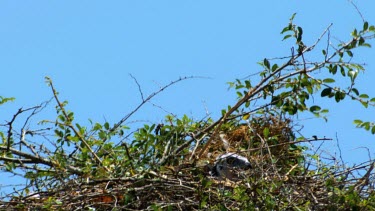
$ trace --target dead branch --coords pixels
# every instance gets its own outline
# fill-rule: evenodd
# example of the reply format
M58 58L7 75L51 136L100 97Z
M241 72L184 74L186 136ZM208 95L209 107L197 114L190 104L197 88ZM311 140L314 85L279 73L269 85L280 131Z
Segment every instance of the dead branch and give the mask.
M151 94L146 98L144 100L143 95L143 94L140 90L142 97L142 102L134 109L124 117L110 129L110 131L114 131L119 127L128 119L142 107L145 103L149 101L154 97L166 89L179 82L190 79L197 78L201 78L203 77L191 76L189 77L182 77L178 79L173 81L166 85L162 87L157 91ZM138 86L138 87L141 91L139 84L136 82Z

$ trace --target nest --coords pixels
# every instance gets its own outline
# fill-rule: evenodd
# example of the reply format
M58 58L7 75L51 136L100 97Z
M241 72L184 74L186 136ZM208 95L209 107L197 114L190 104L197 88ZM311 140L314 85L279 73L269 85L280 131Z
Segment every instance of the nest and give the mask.
M190 162L191 154L181 156L181 162L175 165L166 165L156 169L142 170L129 177L106 179L90 179L78 177L59 184L45 191L38 192L24 196L13 197L11 201L0 203L0 209L19 210L154 210L246 210L250 209L271 210L290 210L294 209L317 210L346 210L349 206L356 208L368 208L366 204L358 205L360 200L365 200L369 203L375 203L373 180L374 176L372 172L374 165L372 161L350 168L345 168L337 164L333 166L321 165L313 159L308 159L296 142L288 119L279 119L272 116L265 116L251 119L250 124L232 126L225 130L225 138L229 145L224 147L221 136L214 136L212 144L202 158L206 162ZM239 173L243 176L241 180L233 181L223 178L214 177L209 173L215 155L226 152L237 153L248 158L252 165L252 169ZM353 203L349 205L345 197L352 193L358 198L352 197ZM201 150L198 145L197 151Z

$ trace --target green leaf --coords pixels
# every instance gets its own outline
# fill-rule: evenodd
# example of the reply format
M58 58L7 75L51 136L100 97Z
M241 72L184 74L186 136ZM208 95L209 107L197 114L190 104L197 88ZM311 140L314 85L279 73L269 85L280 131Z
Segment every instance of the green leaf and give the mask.
M351 57L353 57L353 53L350 51L346 51L347 54Z
M251 114L246 114L242 116L242 119L245 120L249 119L250 115Z
M367 131L370 130L370 122L364 122L361 127L365 128Z
M368 102L362 101L360 101L362 105L366 108L368 108Z
M0 105L1 105L9 101L11 101L11 102L15 100L16 99L12 97L10 98L4 98L0 96Z
M346 75L345 70L343 66L340 66L340 71L343 77L344 76L345 78Z
M108 122L105 122L104 127L106 130L109 130L110 127Z
M371 98L370 102L375 102L375 98Z
M331 78L327 78L322 81L325 83L334 83L335 81L335 80Z
M323 55L326 55L326 51L324 50L322 50Z
M247 109L250 105L250 101L246 101L245 106Z
M353 29L355 30L350 34L354 37L357 37L358 33L357 35L357 29Z
M362 94L358 96L361 98L362 98L366 99L370 97L366 94Z
M363 27L363 31L366 31L367 30L369 25L367 21L365 21Z
M276 105L281 106L282 102L281 98L282 99L278 94L277 96L273 96L272 98L271 105Z
M298 32L297 40L299 43L302 39L302 36L303 32L302 28L298 26L297 28Z
M98 124L100 123L95 123L95 126L94 124L93 130L96 130L94 131L102 129L102 125Z
M361 46L365 43L365 39L362 37L360 37L358 44L360 46Z
M356 78L358 74L359 73L355 70L350 70L349 69L348 74L352 81L354 81Z
M248 80L246 80L245 83L246 88L249 89L251 88L251 82Z
M314 105L315 106L311 106L310 109L311 112L315 112L321 110L321 107Z
M336 92L335 94L335 98L336 102L339 102L341 100L340 93L341 92Z
M335 93L335 98L336 102L338 102L344 99L346 95L344 92L338 91Z
M371 133L374 134L375 134L375 126L373 126L371 130Z
M332 90L332 88L324 88L326 89L322 90L321 95L321 97L329 96L331 94Z
M107 134L103 131L100 131L99 134L98 134L100 139L106 139L107 138Z
M278 67L277 63L276 65L275 63L272 67L272 72L276 71Z
M307 86L306 88L309 94L313 94L313 88L311 86Z
M56 129L54 132L55 132L56 136L60 137L61 138L64 136L62 131L60 131Z
M358 97L359 94L359 92L356 88L352 88L353 89L350 91L354 92Z
M288 35L284 36L285 37L281 40L285 40L291 37L293 35Z
M263 134L265 138L268 138L269 134L269 128L267 127L265 127L263 131Z
M358 119L357 119L353 121L354 124L359 125L363 123L363 121Z
M282 34L286 32L291 30L291 28L288 24L288 26L284 27L280 34Z
M333 74L334 76L337 72L337 65L332 66L334 65L330 65L326 68L328 68L329 72Z
M295 13L291 16L290 21L292 22L294 19L297 13Z
M360 46L365 47L371 48L371 45L368 43L364 43Z
M263 62L264 66L268 69L270 69L270 65L269 61L265 58Z
M57 117L61 120L59 121L65 122L66 119L65 118L63 115L59 115L59 117Z

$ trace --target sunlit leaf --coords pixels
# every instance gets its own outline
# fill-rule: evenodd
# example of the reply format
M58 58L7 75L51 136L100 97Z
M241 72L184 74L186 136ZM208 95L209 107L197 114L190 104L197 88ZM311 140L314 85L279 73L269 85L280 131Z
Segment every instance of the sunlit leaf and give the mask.
M366 94L362 94L358 96L361 98L362 98L366 99L370 97Z
M325 83L334 83L335 81L335 80L331 78L327 78L322 81Z
M366 108L368 108L368 102L362 101L360 101L362 105Z
M357 119L352 122L357 125L363 124L362 123L363 121L358 119Z
M245 120L249 119L250 115L251 114L246 114L242 116L242 119Z

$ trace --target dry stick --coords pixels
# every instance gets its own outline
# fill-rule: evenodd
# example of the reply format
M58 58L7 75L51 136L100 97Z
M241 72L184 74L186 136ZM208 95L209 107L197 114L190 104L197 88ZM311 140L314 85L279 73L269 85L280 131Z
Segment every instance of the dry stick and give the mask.
M359 15L361 18L364 23L365 21L364 16L362 14L355 3L354 4L352 0L349 0L349 1L356 10Z
M262 143L262 148L266 148L268 153L270 156L270 158L272 158L272 154L269 146L267 142L257 133L258 139L259 137ZM274 162L271 162L271 165L274 171L275 172L276 172L278 177L281 178L277 171L277 169L275 165L274 166Z
M202 77L191 76L189 77L182 77L177 80L171 82L163 87L162 87L157 91L151 94L146 98L144 100L143 95L143 94L140 89L139 83L136 81L137 86L141 93L142 102L132 111L123 118L110 129L111 132L115 131L118 127L119 127L136 112L147 102L153 98L155 96L166 89L167 88L181 81L194 78L204 78ZM131 76L134 80L135 80L135 78Z
M8 132L7 142L7 146L6 150L9 151L10 149L10 144L11 146L10 140L13 134L12 133L12 125L16 118L18 114L22 113L22 109L21 107L15 115L14 114L12 120L8 123L9 127Z
M20 151L13 148L10 148L10 152L14 154L15 155L26 158L27 159L25 159L27 163L42 164L52 167L56 166L54 162L51 161L41 157L37 155L33 155ZM81 173L83 172L79 169L73 166L67 166L68 170L79 175L83 174ZM6 147L4 147L0 146L0 150L6 150ZM4 158L5 157L0 157L0 160L3 160ZM30 162L30 160L32 161L34 162ZM22 162L22 159L21 160Z
M24 112L41 107L42 106L35 106L33 107L22 110L24 109L20 108L19 108L16 114L14 114L11 121L6 124L9 125L7 140L7 149L5 150L9 151L10 147L10 140L13 134L12 131L12 127L13 123L18 115Z
M197 140L196 145L193 150L189 159L189 161L193 159L191 158L193 158L198 147L200 143L206 136L205 133L200 139L196 139ZM193 135L193 138L191 139L195 139L194 137L194 133Z
M356 184L355 187L359 192L361 192L365 186L369 184L369 178L371 174L372 170L373 171L375 164L375 160L371 165L369 169L367 171L365 175L360 179L359 180Z
M89 144L85 141L84 137L80 134L80 132L76 130L76 129L72 124L70 118L66 112L64 108L64 107L60 101L57 96L57 93L53 85L52 81L48 78L47 78L49 86L50 85L55 99L63 114L68 121L69 123L68 125L74 132L82 142L88 148L91 153L95 158L103 167L107 172L111 172L110 171L106 166L104 166L101 160L97 155L92 149Z

